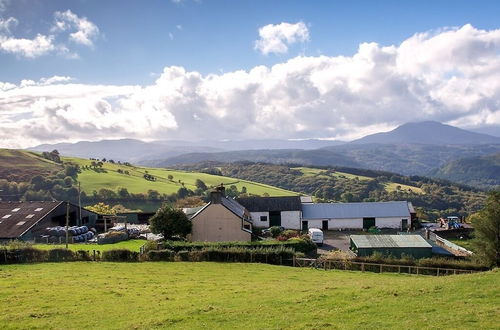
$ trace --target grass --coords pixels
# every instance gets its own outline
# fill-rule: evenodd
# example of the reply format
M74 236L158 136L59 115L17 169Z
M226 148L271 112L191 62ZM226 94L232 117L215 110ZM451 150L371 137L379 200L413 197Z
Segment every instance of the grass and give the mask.
M314 168L304 167L293 168L302 172L304 176L317 176L321 178L338 177L347 179L352 180L369 181L375 178L365 176L352 174L344 172L335 171L330 175L326 174L326 170ZM421 188L413 186L392 182L384 183L384 187L387 192L397 191L399 186L401 190L411 191L418 194L424 194L424 192Z
M106 188L115 191L120 187L125 187L131 193L146 193L149 189L156 190L161 193L171 194L176 192L183 186L179 181L183 182L185 187L192 190L196 189L195 183L197 179L202 180L208 186L215 186L223 183L227 186L234 185L240 190L245 186L248 193L260 195L267 193L271 196L288 196L297 195L297 193L259 183L227 177L212 175L204 173L165 169L161 168L152 168L137 166L127 166L106 162L103 166L102 170L84 170L79 174L78 178L81 182L82 190L89 194L102 188ZM72 157L63 157L63 161L79 164L80 166L92 164L90 160ZM147 173L156 177L158 181L147 181L143 176ZM118 169L129 171L129 175L118 173ZM167 179L169 175L173 176L172 180Z
M103 245L95 244L68 244L68 249L75 251L82 250L91 251L95 250L101 252L114 249L127 249L132 251L139 252L140 247L146 243L146 240L129 240L111 244L101 244ZM35 244L34 247L39 249L48 250L58 248L65 248L65 244Z
M451 329L498 329L500 297L500 272L494 271L479 274L436 277L320 270L253 264L193 263L119 263L73 262L1 266L0 274L0 329L78 329L82 328L103 329L145 329L160 328L193 329L203 328L216 329L301 329L338 328L362 329L377 328L409 329L418 328Z
M448 238L449 241L458 245L470 251L474 252L475 250L475 248L472 242L474 240L470 239L456 239Z

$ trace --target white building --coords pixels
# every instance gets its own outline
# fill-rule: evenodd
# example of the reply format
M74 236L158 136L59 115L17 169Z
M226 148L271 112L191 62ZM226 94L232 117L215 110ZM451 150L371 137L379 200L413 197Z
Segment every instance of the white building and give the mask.
M412 214L414 218L415 212L411 203L406 201L395 201L393 202L374 202L352 203L332 203L302 204L302 212L301 229L306 230L309 228L319 228L324 230L347 229L368 229L374 226L381 228L390 228L404 230L411 226Z
M274 226L281 226L288 229L301 229L302 209L301 199L300 196L288 196L286 197L258 197L238 198L237 202L244 206L250 213L253 225L253 227L260 228L266 228Z

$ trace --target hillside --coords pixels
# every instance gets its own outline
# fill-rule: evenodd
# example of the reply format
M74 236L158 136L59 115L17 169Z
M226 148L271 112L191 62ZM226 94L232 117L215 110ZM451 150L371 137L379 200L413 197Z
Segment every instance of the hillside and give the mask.
M232 162L242 161L263 162L278 164L298 164L306 166L341 166L385 171L407 175L426 175L431 171L449 162L460 158L485 155L500 151L500 144L492 145L461 145L445 146L414 144L400 145L378 144L345 144L313 150L255 150L208 153L189 153L161 160L148 161L142 162L148 166L167 167L191 164L207 161Z
M467 215L480 209L485 201L486 194L476 189L442 180L415 176L409 177L387 172L341 167L327 167L317 168L248 162L228 163L207 162L186 166L181 166L180 168L210 173L217 171L222 175L258 182L314 196L317 201L336 202L382 201L405 200L411 201L414 206L424 211L431 220L443 215Z
M33 176L39 175L46 176L58 171L61 170L62 166L52 161L45 159L38 154L24 151L8 149L0 149L0 179L5 179L9 181L22 182L30 181Z
M84 159L71 157L63 157L63 162L78 164L82 170L78 175L78 179L81 183L82 190L88 195L92 195L92 191L98 191L103 188L115 191L121 187L126 188L129 193L145 193L149 190L155 190L161 194L170 194L175 193L182 187L192 190L196 189L195 181L198 179L202 180L207 186L215 186L222 183L227 186L235 185L240 190L245 186L248 193L260 195L267 193L271 196L280 196L295 195L295 193L263 184L229 177L213 175L204 173L165 169L144 167L114 163L104 162L102 167L96 168L91 168L92 161ZM157 179L154 181L146 180L143 176L148 173ZM129 174L119 173L119 170L128 171ZM169 174L173 177L170 181Z
M466 158L453 161L428 174L433 176L461 183L485 188L490 189L500 185L500 153L496 153L496 154L484 156Z
M353 144L420 144L443 145L452 145L457 144L461 145L468 144L500 144L500 138L493 136L469 131L448 125L433 121L424 121L426 122L408 123L400 126L391 131L378 133L366 136L351 142Z
M434 277L424 276L336 271L253 264L196 262L89 263L83 262L3 265L0 280L1 307L0 328L35 328L150 329L165 328L188 329L321 329L325 328L360 329L372 328L389 329L420 329L432 327L438 329L498 329L499 309L500 274L497 270L476 274ZM89 317L89 311L106 311L97 317ZM75 274L78 274L78 285L75 287Z

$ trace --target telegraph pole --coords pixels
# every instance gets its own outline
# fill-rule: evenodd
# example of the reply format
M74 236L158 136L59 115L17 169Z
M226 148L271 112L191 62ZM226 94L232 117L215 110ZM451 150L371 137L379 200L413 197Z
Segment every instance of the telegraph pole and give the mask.
M68 249L69 231L69 201L67 202L66 215L66 249Z
M78 183L78 195L79 211L79 226L83 225L82 224L82 218L81 201L81 193L80 180Z

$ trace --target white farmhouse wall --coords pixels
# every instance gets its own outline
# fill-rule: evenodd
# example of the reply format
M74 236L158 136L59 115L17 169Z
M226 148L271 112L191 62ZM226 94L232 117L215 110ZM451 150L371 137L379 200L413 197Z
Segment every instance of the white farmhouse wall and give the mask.
M402 219L407 219L408 221L408 226L410 223L410 216L404 218L400 217L398 217L376 218L375 223L376 227L381 228L389 228L400 229L401 227Z
M363 219L356 218L352 218L350 219L329 219L329 224L328 222L329 229L362 229L363 227Z
M251 218L252 218L253 226L257 228L268 228L269 226L269 212L250 212ZM262 216L266 216L267 218L267 220L265 221L261 221L260 217Z
M281 214L281 226L287 229L301 229L301 211L282 211Z

